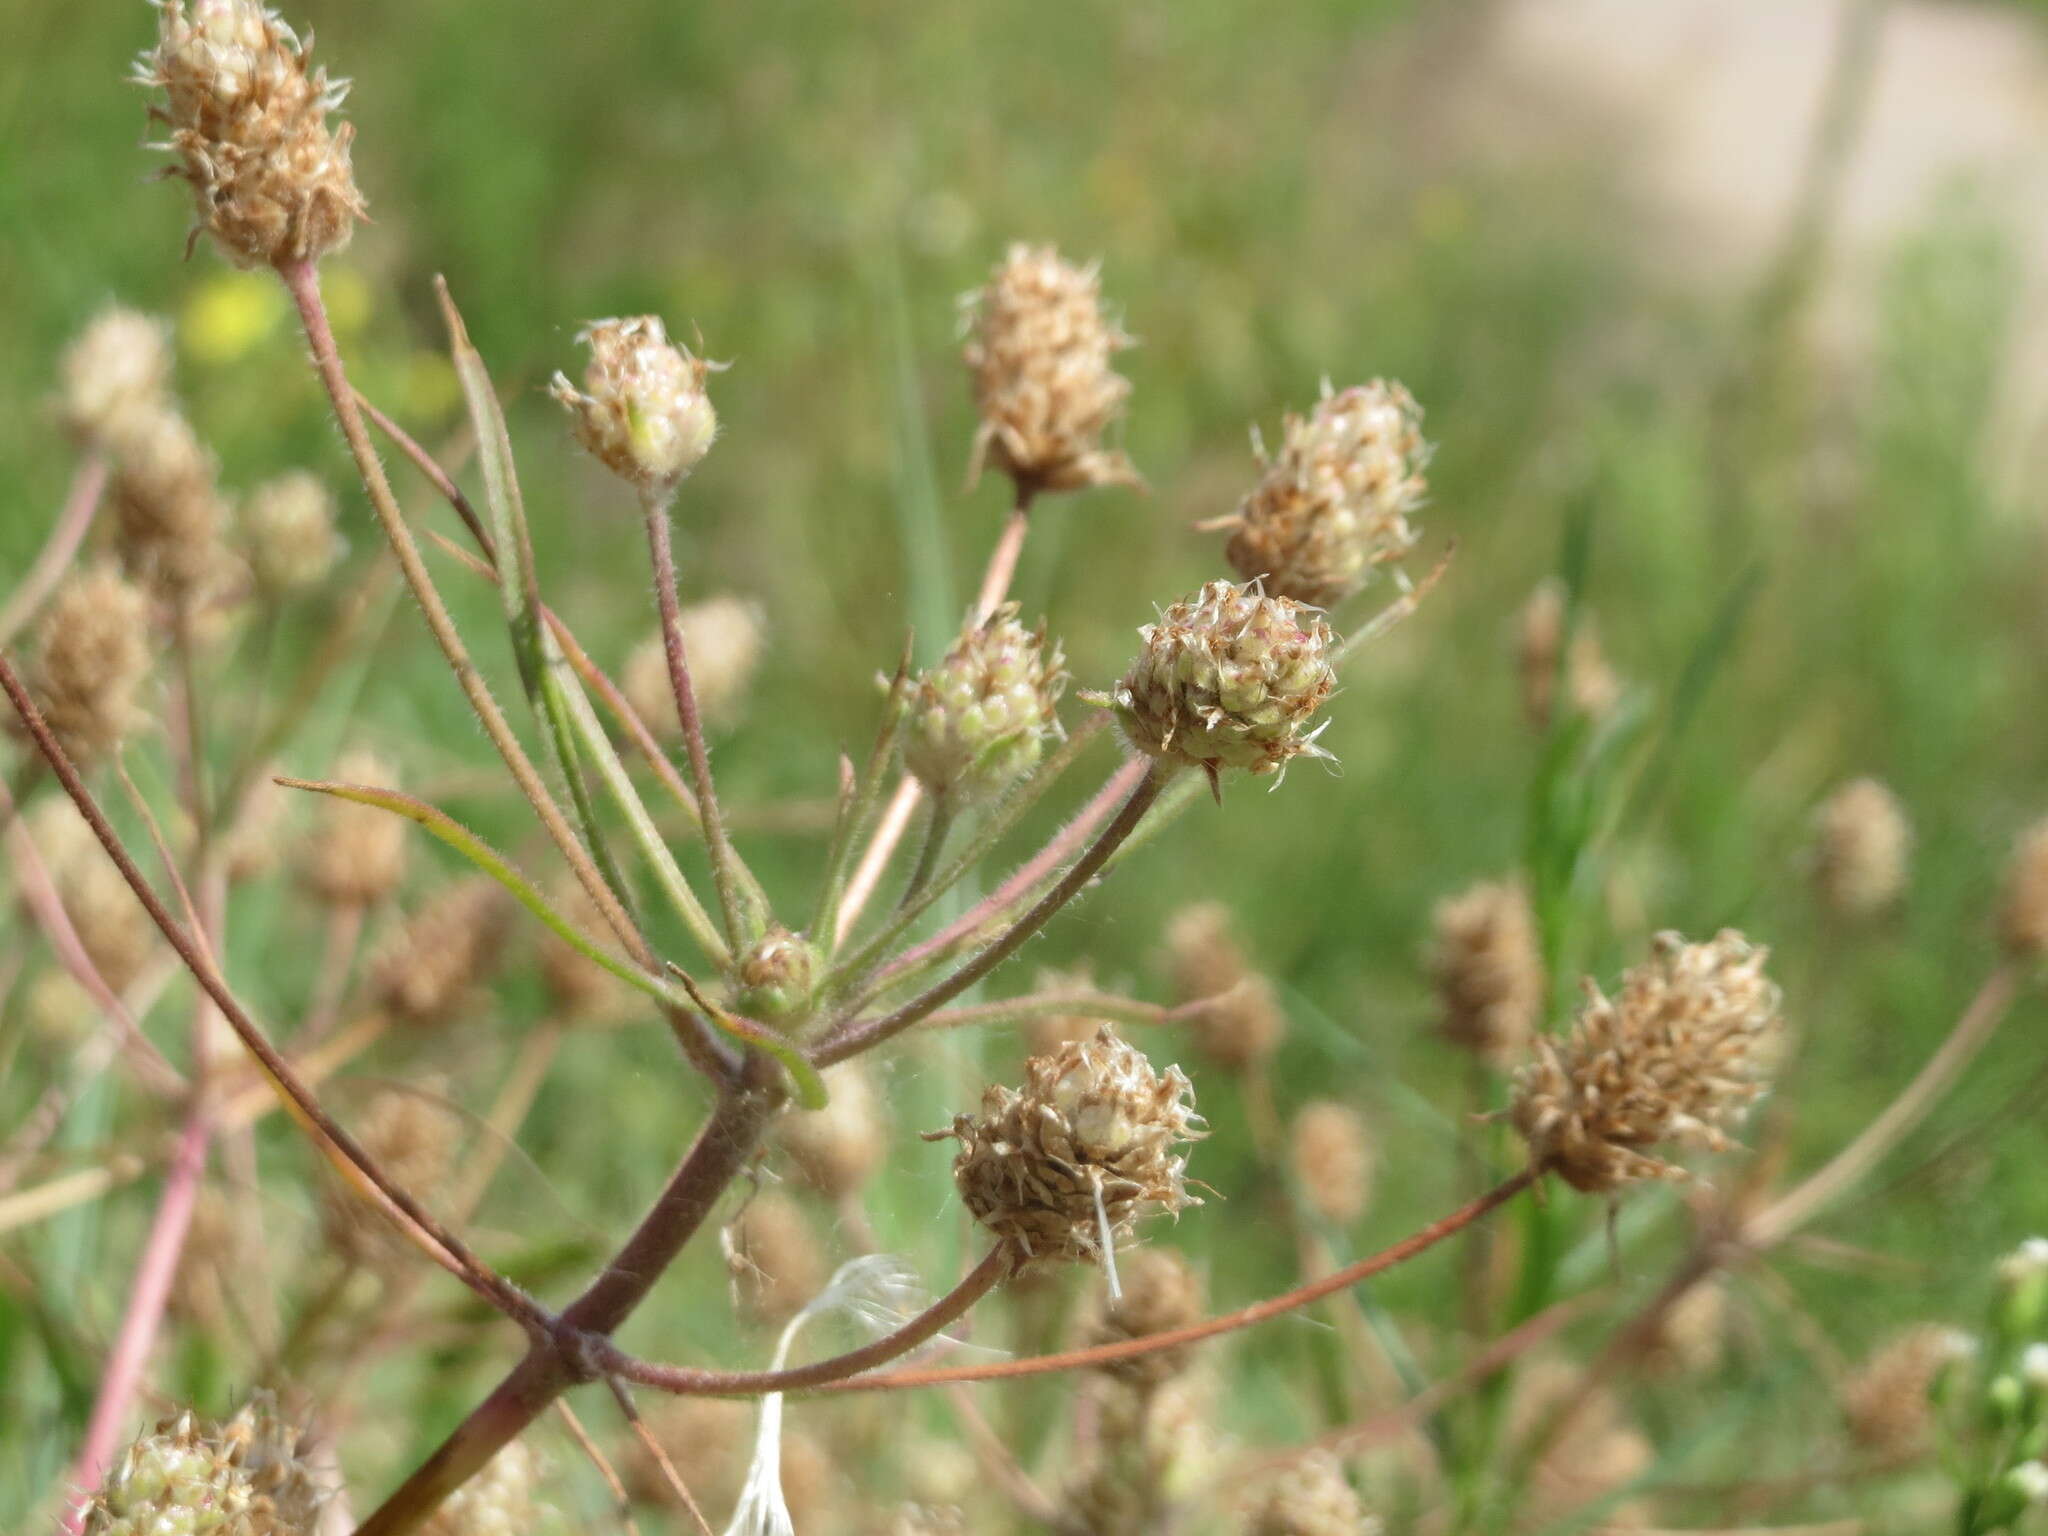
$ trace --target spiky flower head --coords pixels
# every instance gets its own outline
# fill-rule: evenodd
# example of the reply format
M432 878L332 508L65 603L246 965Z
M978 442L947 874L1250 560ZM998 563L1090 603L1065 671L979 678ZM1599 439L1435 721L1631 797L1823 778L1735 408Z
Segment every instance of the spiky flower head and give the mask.
M1262 474L1234 515L1218 524L1233 530L1225 554L1241 578L1262 581L1266 592L1321 607L1334 605L1362 587L1376 567L1406 555L1420 537L1408 518L1423 502L1430 448L1421 435L1421 410L1401 384L1377 380L1333 394L1326 380L1320 401L1307 419L1290 413L1285 419L1281 449L1270 456L1258 443Z
M1816 888L1828 910L1849 919L1869 918L1896 902L1905 886L1913 830L1898 799L1883 782L1865 776L1842 785L1821 806L1815 816L1812 867Z
M1108 1263L1114 1243L1134 1230L1139 1217L1155 1209L1173 1213L1199 1201L1184 1188L1185 1159L1173 1149L1204 1134L1193 1109L1191 1084L1177 1066L1156 1073L1144 1056L1105 1025L1092 1040L1026 1061L1021 1091L995 1084L984 1092L979 1115L958 1115L949 1131L927 1133L927 1139L957 1138L962 1144L953 1164L954 1179L971 1214L1030 1266L1078 1262Z
M1290 1131L1290 1163L1303 1199L1316 1214L1333 1225L1348 1226L1359 1219L1369 1201L1377 1160L1374 1144L1363 1117L1348 1105L1327 1099L1309 1101L1297 1112Z
M2048 818L2031 825L2022 835L2007 866L2003 903L1999 915L2000 937L2008 953L2016 960L2033 962L2048 954Z
M335 504L329 490L317 476L303 470L286 473L259 486L239 508L239 521L244 553L257 588L271 599L282 598L318 585L329 574L342 553L343 543L335 528Z
M737 968L738 990L735 999L742 1012L758 1019L781 1020L801 1009L811 999L819 970L819 955L806 939L779 925L773 925L741 955Z
M1762 973L1768 952L1725 930L1709 943L1690 944L1669 931L1654 938L1650 960L1626 972L1619 996L1611 1001L1588 979L1585 1000L1568 1038L1538 1037L1534 1059L1516 1073L1510 1117L1539 1170L1555 1172L1580 1191L1604 1192L1638 1179L1684 1177L1677 1167L1650 1154L1649 1149L1670 1141L1716 1151L1729 1145L1723 1130L1758 1096L1781 1028L1779 989Z
M1245 1527L1247 1536L1378 1536L1381 1522L1367 1513L1358 1496L1345 1477L1340 1461L1328 1452L1313 1451L1291 1462L1267 1487Z
M1218 579L1165 611L1156 623L1141 628L1142 650L1111 698L1129 741L1148 756L1201 767L1213 781L1222 770L1241 767L1255 775L1275 772L1299 755L1325 756L1307 723L1336 686L1330 656L1335 640L1319 611L1293 599L1264 595L1255 584L1238 585Z
M94 566L64 581L53 597L37 633L37 650L28 680L38 708L69 757L86 767L112 756L149 718L137 699L148 676L152 655L148 630L149 606L144 594L108 566Z
M1538 1023L1544 1000L1545 976L1534 918L1524 888L1516 881L1481 882L1436 905L1428 966L1439 1004L1439 1027L1447 1041L1497 1067L1518 1055Z
M60 364L59 409L66 429L83 444L102 449L136 412L158 406L165 396L172 363L166 322L122 306L111 306L99 312L65 351Z
M279 1416L274 1399L260 1392L224 1425L205 1422L186 1412L164 1420L130 1446L84 1510L84 1536L312 1536L323 1496L306 1458L302 1435Z
M608 468L649 495L666 497L708 452L717 433L717 415L704 386L711 364L671 342L658 315L593 321L578 336L592 354L580 392L563 372L555 375L549 391L570 412L574 433L581 444Z
M374 806L324 795L319 799L317 822L304 852L304 879L318 898L337 906L369 907L394 894L404 875L408 843L404 819ZM340 783L395 789L399 782L395 767L380 755L359 747L344 753L335 763L330 777Z
M241 266L279 266L318 259L345 246L366 208L354 183L350 158L351 124L330 129L326 118L344 99L348 85L309 65L309 50L273 11L249 0L159 0L159 42L136 62L136 79L165 95L150 111L169 130L165 148L178 158L169 173L191 184L199 228L212 234L230 260Z
M980 625L965 630L941 660L914 679L904 731L905 766L938 801L959 808L993 799L1038 762L1046 738L1060 731L1056 708L1066 680L1061 647L1040 628L1028 631L1017 621L1017 605L1007 604Z
M1133 343L1102 311L1098 271L1068 264L1051 248L1013 244L984 287L968 300L972 328L964 352L980 417L970 476L977 479L984 463L992 462L1017 483L1019 497L1105 485L1143 483L1123 453L1102 447L1101 438L1120 412L1131 385L1110 366L1115 353Z

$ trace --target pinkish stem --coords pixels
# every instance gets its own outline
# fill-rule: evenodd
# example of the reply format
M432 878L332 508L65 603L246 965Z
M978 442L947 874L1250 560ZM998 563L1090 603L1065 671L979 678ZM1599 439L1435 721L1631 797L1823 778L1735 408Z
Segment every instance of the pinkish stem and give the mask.
M107 460L95 453L87 456L80 464L57 520L35 561L0 610L0 644L6 643L24 626L45 598L69 570L96 513L108 480Z
M71 1470L70 1482L81 1491L60 1525L67 1536L76 1536L82 1528L90 1491L98 1488L119 1443L128 1408L143 1375L159 1327L188 1232L207 1155L211 1123L202 1097L195 1099L167 1174L158 1208L138 1264L124 1317L108 1358L83 1443Z

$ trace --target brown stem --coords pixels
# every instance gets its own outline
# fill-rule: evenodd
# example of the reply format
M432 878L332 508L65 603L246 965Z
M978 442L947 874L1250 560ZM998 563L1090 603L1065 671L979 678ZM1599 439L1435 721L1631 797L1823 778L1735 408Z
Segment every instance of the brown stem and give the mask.
M565 1400L557 1399L554 1405L556 1412L586 1457L599 1472L614 1500L618 1519L627 1536L640 1536L639 1528L632 1514L632 1500L618 1474Z
M845 1024L825 1039L813 1055L818 1066L830 1065L881 1043L922 1020L955 997L969 989L1004 962L1092 880L1121 843L1133 832L1175 770L1163 760L1154 760L1115 816L1052 889L1000 936L944 980L885 1016Z
M34 743L153 922L253 1056L317 1138L326 1141L392 1205L431 1238L453 1262L460 1277L489 1302L529 1329L546 1329L554 1321L532 1298L491 1269L429 1215L410 1194L390 1179L353 1137L336 1123L236 999L195 938L177 922L137 867L42 717L13 666L0 655L0 681Z
M895 1359L924 1344L967 1312L1013 1271L1014 1255L1004 1246L992 1249L952 1291L896 1331L859 1349L799 1367L756 1372L726 1373L641 1361L608 1346L599 1352L606 1373L664 1391L686 1395L751 1396L808 1389L845 1378Z
M655 1464L670 1492L688 1513L699 1536L716 1536L702 1510L665 1449L646 1424L625 1384L614 1376L606 1380L621 1411L644 1451Z
M717 800L703 728L690 675L680 612L670 521L666 503L649 498L645 505L645 520L666 660L700 817L728 939L736 954L748 944L756 917L742 906L734 854Z
M857 1377L819 1387L825 1392L901 1390L957 1383L1012 1379L1080 1368L1094 1368L1184 1346L1252 1326L1306 1306L1412 1259L1487 1215L1533 1185L1538 1175L1534 1169L1525 1168L1469 1203L1405 1239L1310 1284L1227 1314L1172 1331L1045 1356L981 1366L894 1372L879 1376Z
M474 662L433 582L374 448L338 350L321 297L317 268L310 261L282 265L278 270L298 310L315 365L379 522L436 642L481 725L549 835L610 927L622 936L634 926L551 795L496 702Z
M722 1094L687 1155L636 1230L585 1292L562 1313L557 1331L535 1347L449 1437L359 1528L356 1536L399 1536L414 1529L577 1380L599 1374L593 1353L586 1348L572 1361L570 1351L613 1333L635 1309L709 1215L724 1189L749 1161L783 1099L778 1070L763 1058L752 1058L750 1081Z
M1006 520L1004 528L990 556L976 601L972 623L976 625L985 624L1004 600L1011 585L1028 532L1030 495L1020 487L1016 503Z

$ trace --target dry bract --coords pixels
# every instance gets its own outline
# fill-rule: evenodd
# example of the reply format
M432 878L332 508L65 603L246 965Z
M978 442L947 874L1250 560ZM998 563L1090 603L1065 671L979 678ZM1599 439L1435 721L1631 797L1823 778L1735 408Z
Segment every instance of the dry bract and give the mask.
M1407 554L1420 536L1407 518L1424 500L1429 446L1421 437L1421 410L1400 384L1377 380L1333 394L1326 383L1311 417L1286 416L1280 452L1269 456L1260 447L1261 477L1225 525L1233 530L1225 554L1241 579L1262 581L1266 592L1321 607L1331 606L1360 589L1376 567Z
M1448 1041L1498 1067L1518 1055L1537 1026L1544 1001L1545 979L1535 922L1525 891L1517 882L1482 882L1436 905L1429 968L1438 999L1440 1030Z
M1017 620L1017 606L1011 603L960 636L942 660L912 681L903 739L905 768L940 802L965 807L991 800L1038 763L1046 737L1058 734L1057 702L1066 680L1060 646L1047 640L1043 627L1028 631Z
M1674 932L1657 935L1650 960L1626 973L1619 997L1611 1001L1588 979L1586 1000L1567 1039L1538 1038L1534 1059L1517 1072L1510 1116L1539 1170L1554 1171L1579 1191L1609 1191L1637 1179L1684 1177L1682 1171L1648 1151L1667 1142L1720 1151L1729 1144L1723 1131L1763 1089L1761 1079L1781 1026L1778 989L1762 973L1767 953L1729 930L1707 943L1689 944Z
M580 392L562 372L555 375L549 390L570 413L575 437L608 468L652 496L665 498L709 450L717 432L717 417L704 386L711 365L670 341L661 318L650 315L592 322L579 336L592 353Z
M111 758L148 717L137 699L151 667L147 598L109 567L93 567L68 579L57 591L38 630L36 657L28 679L39 710L69 757L83 767Z
M979 1116L959 1115L948 1132L927 1133L927 1139L958 1138L962 1144L952 1170L969 1212L1027 1263L1104 1262L1104 1239L1112 1243L1133 1231L1139 1217L1154 1209L1172 1213L1198 1201L1184 1187L1185 1160L1173 1148L1202 1134L1189 1083L1176 1066L1159 1073L1106 1024L1093 1039L1026 1062L1023 1090L991 1085L985 1092Z
M161 0L158 46L137 61L137 81L165 93L151 114L169 130L164 147L179 160L170 172L192 187L199 228L210 232L237 265L258 266L313 261L345 245L366 208L354 184L350 159L351 126L329 129L326 115L341 105L347 82L329 80L324 69L309 69L307 51L279 16L251 0Z
M1020 496L1114 484L1141 484L1135 469L1121 452L1104 448L1100 440L1120 412L1131 385L1110 366L1114 354L1132 341L1102 313L1098 273L1063 262L1053 249L1016 244L971 301L972 332L964 350L980 418L970 477L977 478L984 462L992 462L1016 481Z
M1141 653L1111 697L1128 739L1146 755L1202 768L1214 780L1222 770L1240 767L1256 775L1274 772L1299 755L1323 756L1307 723L1336 687L1330 657L1335 638L1317 610L1290 599L1265 596L1253 585L1238 586L1219 579L1164 612L1158 622L1141 628Z

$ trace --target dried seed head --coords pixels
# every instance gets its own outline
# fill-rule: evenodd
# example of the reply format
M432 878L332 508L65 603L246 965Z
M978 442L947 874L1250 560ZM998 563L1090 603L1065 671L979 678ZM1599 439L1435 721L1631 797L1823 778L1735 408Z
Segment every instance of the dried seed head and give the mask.
M661 318L650 316L594 321L578 335L592 353L580 392L564 373L556 373L549 391L571 414L573 431L581 444L608 468L649 495L665 498L709 451L719 422L704 386L711 365L669 340Z
M1123 453L1103 448L1101 439L1120 412L1131 385L1111 368L1112 357L1132 341L1102 313L1098 272L1064 263L1053 248L1015 244L969 303L972 331L964 350L980 421L969 478L977 478L984 463L991 462L1016 482L1020 496L1114 484L1143 483Z
M1865 1450L1885 1460L1910 1460L1925 1454L1932 1444L1934 1423L1932 1392L1943 1373L1975 1354L1974 1340L1957 1329L1922 1323L1903 1330L1878 1348L1840 1386L1838 1404L1852 1438Z
M229 881L239 884L263 878L277 870L285 849L284 830L293 796L269 776L259 777L245 794L242 808L224 834L223 847Z
M1538 1435L1551 1440L1530 1471L1525 1495L1531 1523L1540 1526L1563 1520L1597 1502L1609 1499L1643 1475L1655 1460L1655 1447L1627 1418L1615 1394L1596 1384L1588 1385L1585 1370L1562 1360L1537 1358L1519 1374L1507 1411L1511 1438L1524 1445ZM1646 1525L1646 1512L1639 1503L1603 1506L1601 1530L1623 1530ZM1547 1428L1566 1403L1577 1400L1578 1406L1563 1433L1554 1434Z
M1291 1165L1303 1198L1322 1220L1338 1226L1350 1226L1363 1214L1370 1197L1378 1157L1363 1117L1350 1107L1331 1100L1311 1100L1296 1113L1290 1136Z
M408 844L404 819L379 808L324 795L318 801L317 822L305 850L304 877L318 898L337 906L369 907L391 897L404 875ZM384 758L368 750L357 749L344 753L333 766L332 777L336 782L389 789L398 788L396 769Z
M202 1422L188 1412L164 1420L130 1446L86 1507L82 1528L87 1536L313 1536L323 1496L309 1464L301 1434L283 1421L270 1394L259 1393L224 1425Z
M1231 990L1206 1000L1202 1007L1188 1014L1188 1024L1202 1053L1227 1070L1242 1073L1271 1057L1285 1038L1288 1020L1272 982L1266 976L1255 973L1246 975Z
M373 1161L401 1187L425 1203L446 1184L455 1163L462 1127L456 1111L443 1101L446 1082L434 1077L411 1087L381 1089L370 1097L354 1130L358 1140ZM322 1222L328 1242L340 1256L373 1271L388 1271L402 1266L418 1254L408 1238L371 1196L336 1177L323 1185Z
M1106 1024L1093 1039L1026 1062L1023 1090L991 1085L984 1094L979 1116L958 1115L949 1131L927 1134L927 1139L958 1138L962 1144L953 1166L955 1181L971 1214L1030 1265L1108 1261L1105 1245L1133 1232L1139 1217L1155 1208L1171 1213L1200 1202L1184 1188L1185 1159L1172 1149L1203 1134L1192 1108L1192 1088L1177 1066L1159 1074Z
M152 113L169 131L164 147L179 160L169 173L191 184L199 227L212 234L231 261L244 267L318 260L345 245L366 208L353 180L350 158L351 125L330 129L326 119L346 95L347 84L309 67L308 51L278 15L250 0L160 0L159 44L136 63L136 80L166 93Z
M959 637L942 660L913 680L903 737L905 766L936 799L961 808L991 801L1038 762L1045 739L1061 731L1055 707L1066 680L1060 646L1047 640L1044 629L1026 630L1017 621L1017 606L1011 603Z
M1118 1343L1174 1331L1201 1321L1206 1314L1206 1288L1200 1275L1184 1256L1169 1247L1143 1247L1120 1262L1120 1297L1101 1300L1090 1343ZM1156 1385L1185 1371L1192 1354L1192 1345L1114 1362L1102 1368L1108 1374L1133 1383Z
M1516 881L1477 884L1435 907L1429 968L1440 1006L1439 1028L1447 1041L1498 1067L1518 1055L1539 1023L1545 992L1545 979L1535 923L1524 888Z
M423 1527L428 1536L525 1536L540 1527L553 1512L538 1498L545 1469L540 1457L521 1440L512 1440L479 1473L452 1493Z
M1567 1039L1537 1038L1534 1059L1517 1072L1510 1116L1539 1170L1554 1171L1580 1191L1605 1192L1637 1179L1685 1177L1681 1170L1649 1154L1648 1149L1669 1141L1718 1151L1729 1145L1723 1131L1763 1089L1761 1079L1781 1027L1778 989L1762 972L1767 953L1731 930L1706 943L1688 944L1675 932L1657 935L1650 960L1626 973L1619 998L1609 1001L1589 979L1584 1004Z
M157 932L152 920L81 814L67 798L53 797L40 801L29 815L29 832L47 868L55 892L92 966L110 989L119 994L135 980L155 947Z
M1659 1318L1654 1335L1648 1340L1647 1363L1654 1371L1677 1374L1701 1374L1714 1368L1722 1358L1727 1333L1728 1313L1728 1291L1718 1277L1711 1277L1688 1288Z
M260 485L241 506L239 519L244 554L258 589L273 601L316 586L330 574L344 547L335 527L335 505L325 485L309 471L293 471Z
M1186 1013L1186 1024L1202 1053L1230 1071L1244 1071L1271 1056L1285 1037L1288 1022L1269 979L1250 971L1243 951L1234 934L1230 910L1221 903L1206 902L1180 909L1168 922L1165 937L1170 982L1177 1005L1203 1005Z
M825 1287L831 1275L825 1253L797 1201L779 1191L769 1190L754 1196L737 1216L727 1232L727 1258L741 1312L757 1323L776 1326L789 1320Z
M1111 1381L1099 1395L1094 1453L1082 1476L1066 1489L1061 1526L1091 1536L1113 1536L1172 1528L1177 1510L1192 1500L1216 1462L1203 1385L1191 1376L1183 1376L1160 1383Z
M501 888L485 876L474 876L445 887L419 908L392 937L372 963L372 988L382 1007L401 1023L424 1027L445 1024L464 1009L501 956L499 943L510 915Z
M806 939L778 925L774 925L741 956L737 968L739 987L735 1000L741 1012L753 1018L776 1021L791 1017L809 1005L819 973L819 955Z
M144 595L109 567L93 567L66 580L56 592L37 632L37 654L28 680L38 708L68 756L81 766L90 766L112 756L149 717L137 700L150 668L149 605Z
M1147 755L1202 767L1213 780L1222 769L1243 768L1256 775L1274 772L1298 755L1326 757L1306 724L1336 686L1329 656L1335 638L1317 611L1291 599L1264 596L1254 585L1237 586L1219 579L1164 612L1158 622L1140 628L1144 648L1111 697L1130 742Z
M776 1124L776 1138L804 1183L831 1200L840 1200L855 1194L878 1168L886 1149L886 1134L875 1091L866 1069L856 1060L832 1068L827 1076L829 1098L826 1107L817 1111L790 1110Z
M2048 953L2048 819L2035 823L2021 837L2007 866L2003 904L1999 916L2000 937L2007 951L2015 960L2032 962Z
M61 361L59 409L66 428L83 444L100 449L124 435L133 416L162 406L172 366L167 323L122 306L111 306L97 314L65 352Z
M1172 991L1177 1003L1192 1003L1223 994L1240 985L1250 973L1243 949L1236 938L1230 909L1221 902L1203 902L1181 908L1173 914L1165 930L1165 946Z
M1321 398L1308 420L1292 414L1285 418L1281 451L1269 457L1260 445L1261 478L1224 525L1233 529L1225 554L1240 577L1261 582L1268 593L1321 607L1331 606L1360 589L1377 566L1406 555L1420 536L1407 517L1422 504L1430 448L1421 436L1421 410L1401 384L1378 380L1333 394L1325 381Z
M1295 1460L1267 1487L1245 1526L1246 1536L1377 1536L1381 1522L1369 1515L1345 1476L1340 1461L1328 1452L1313 1451Z
M219 539L228 514L216 484L217 466L185 417L167 403L131 412L109 446L114 459L111 500L116 519L115 546L125 571L167 600L186 603L219 579L222 565Z

